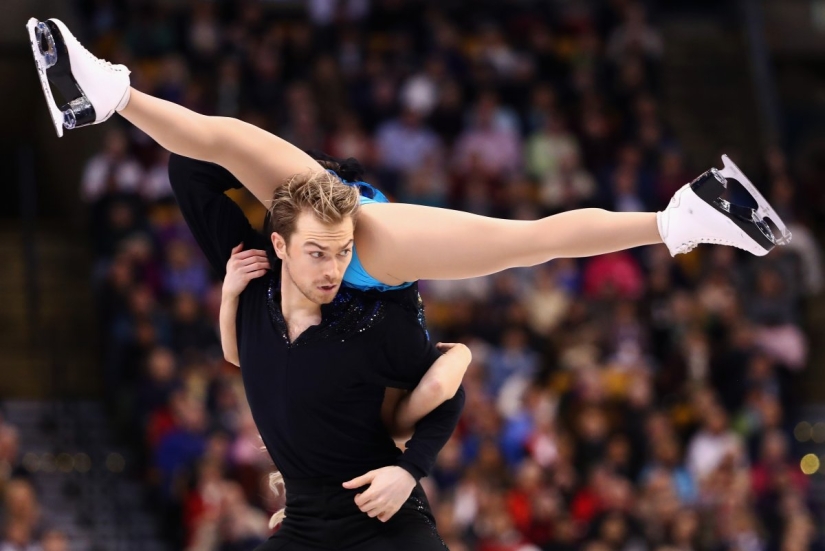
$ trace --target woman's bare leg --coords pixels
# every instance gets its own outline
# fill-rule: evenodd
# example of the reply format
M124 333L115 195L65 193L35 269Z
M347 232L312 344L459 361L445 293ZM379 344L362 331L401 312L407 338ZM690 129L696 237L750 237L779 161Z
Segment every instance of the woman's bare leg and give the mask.
M275 189L289 177L302 172L324 170L314 159L290 143L253 125L232 118L205 116L170 102L153 97L132 88L129 103L120 111L121 115L147 134L159 144L173 153L218 164L229 170L260 201L268 207Z
M619 213L596 209L583 209L571 211L534 221L502 220L451 210L405 204L371 204L363 206L355 232L359 257L368 273L383 283L393 285L420 279L461 279L486 275L510 268L536 265L559 257L587 257L645 245L662 243L655 213Z
M535 221L517 221L488 218L457 211L404 204L370 204L363 207L356 231L356 239L359 255L366 270L383 283L394 284L421 279L459 279L485 275L514 267L535 265L557 257L583 257L661 242L654 213L614 213L597 209L584 209L565 213ZM257 127L236 119L201 115L176 104L156 98L132 89L130 103L119 113L165 148L177 154L219 164L233 173L258 200L267 205L275 189L289 177L302 172L323 170L315 160L288 142Z

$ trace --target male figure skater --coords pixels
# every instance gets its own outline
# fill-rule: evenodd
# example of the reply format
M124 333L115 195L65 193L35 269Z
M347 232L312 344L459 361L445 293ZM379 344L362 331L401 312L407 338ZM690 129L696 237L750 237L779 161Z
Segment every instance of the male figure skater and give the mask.
M335 549L363 551L446 549L436 531L426 498L417 481L427 474L456 425L464 400L463 389L419 422L403 453L396 447L380 420L385 387L412 389L440 355L407 305L415 304L409 293L418 294L414 286L394 291L364 292L340 286L350 258L360 192L329 173L297 175L275 196L272 208L272 274L251 280L239 298L237 336L242 376L251 411L267 449L284 477L287 499L286 518L281 529L259 550L308 551ZM186 221L213 268L223 276L233 247L242 242L246 248L265 249L268 240L252 228L238 206L223 191L241 185L228 171L215 165L174 155L170 161L170 181Z

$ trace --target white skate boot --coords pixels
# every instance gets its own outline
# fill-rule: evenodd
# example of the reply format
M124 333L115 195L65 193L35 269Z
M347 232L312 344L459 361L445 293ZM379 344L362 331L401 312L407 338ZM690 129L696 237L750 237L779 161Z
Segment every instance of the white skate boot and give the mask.
M41 22L33 18L26 23L31 45L41 83L58 136L63 136L63 128L69 129L103 122L128 104L130 89L129 71L124 65L114 65L96 57L84 48L61 21L54 19ZM53 84L62 96L65 104L58 108L48 82Z
M657 221L660 234L672 256L688 252L700 243L728 245L742 249L758 256L764 256L776 245L787 245L791 239L791 234L775 211L740 170L727 156L723 155L724 170L711 169L677 191L665 210L657 213ZM757 210L733 204L721 197L727 186L728 179L739 182L757 202ZM775 236L766 219L770 220L782 235Z

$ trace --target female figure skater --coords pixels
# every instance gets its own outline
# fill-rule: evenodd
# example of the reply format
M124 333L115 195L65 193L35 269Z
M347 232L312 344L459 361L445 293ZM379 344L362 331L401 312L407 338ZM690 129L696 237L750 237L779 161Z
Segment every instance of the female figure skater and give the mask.
M486 275L510 268L536 265L558 257L585 257L664 242L672 255L688 252L701 242L738 247L759 256L767 254L775 244L786 244L791 238L779 217L732 162L724 155L724 170L711 169L677 191L666 210L655 213L619 213L596 209L575 210L534 221L501 220L451 210L405 204L389 204L380 193L364 197L355 234L356 250L344 281L357 288L384 290L408 285L418 279L460 279ZM90 54L58 19L41 22L31 18L27 26L43 89L59 136L65 129L103 122L117 112L173 153L218 164L229 170L265 207L270 203L274 190L296 174L305 177L324 169L316 160L286 141L252 125L232 118L203 116L178 105L149 96L130 87L128 68L110 64ZM726 187L726 178L737 179L760 204L756 210L734 205L720 198ZM49 80L69 102L59 109L51 94ZM768 217L782 233L776 238L764 218ZM374 189L360 182L363 191Z

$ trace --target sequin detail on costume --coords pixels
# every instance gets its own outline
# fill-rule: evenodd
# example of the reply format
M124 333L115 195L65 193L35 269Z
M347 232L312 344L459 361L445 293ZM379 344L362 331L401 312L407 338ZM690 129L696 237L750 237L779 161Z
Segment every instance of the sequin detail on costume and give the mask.
M271 320L277 331L289 346L298 346L309 343L332 338L337 338L344 342L349 338L366 331L382 320L385 314L385 305L383 301L372 299L358 292L342 287L331 303L322 307L323 316L321 325L306 338L303 333L294 343L290 341L286 322L279 304L279 281L273 273L270 278L267 290L267 306Z
M411 496L410 499L415 506L418 513L422 515L433 533L438 539L443 547L449 551L448 547L444 541L438 533L437 528L428 511L421 500L415 496Z
M426 335L428 340L430 340L430 335L427 326L425 312L425 308L423 299L420 294L416 287L415 294L415 309L417 317L419 323L423 329Z

